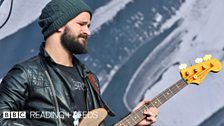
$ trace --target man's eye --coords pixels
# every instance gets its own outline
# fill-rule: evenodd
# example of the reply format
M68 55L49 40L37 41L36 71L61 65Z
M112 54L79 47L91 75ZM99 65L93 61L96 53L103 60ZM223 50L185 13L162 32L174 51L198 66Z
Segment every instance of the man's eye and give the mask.
M84 26L86 24L81 23L77 23L81 26Z
M77 23L81 26L87 26L89 29L90 25L91 24L84 23Z

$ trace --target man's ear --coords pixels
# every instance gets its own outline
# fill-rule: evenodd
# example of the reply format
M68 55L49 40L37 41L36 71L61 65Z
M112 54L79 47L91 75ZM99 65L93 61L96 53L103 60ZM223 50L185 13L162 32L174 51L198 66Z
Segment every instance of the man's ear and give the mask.
M64 27L62 27L58 29L57 32L63 32L64 31Z

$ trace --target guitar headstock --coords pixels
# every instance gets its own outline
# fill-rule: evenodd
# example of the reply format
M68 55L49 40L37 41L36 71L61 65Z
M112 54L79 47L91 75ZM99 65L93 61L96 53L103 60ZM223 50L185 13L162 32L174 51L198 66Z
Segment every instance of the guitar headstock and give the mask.
M221 70L222 66L221 62L217 59L211 58L211 55L207 55L202 58L198 58L194 61L198 64L182 69L180 72L183 79L189 84L195 84L199 85L205 78L209 72L219 72ZM181 68L186 67L185 63L183 66L183 64L179 67Z

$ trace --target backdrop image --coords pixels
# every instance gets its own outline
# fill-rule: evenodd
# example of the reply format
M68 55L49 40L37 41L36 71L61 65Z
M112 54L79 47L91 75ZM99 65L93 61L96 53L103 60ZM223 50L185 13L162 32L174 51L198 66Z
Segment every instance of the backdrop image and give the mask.
M176 0L83 0L91 6L94 11L90 29L92 33L88 41L89 54L81 55L78 56L90 69L96 73L100 81L101 90L103 98L110 107L116 113L116 117L108 117L105 122L108 126L117 122L126 115L143 99L151 99L157 95L165 89L181 79L179 65L184 63L190 66L195 64L195 59L210 54L215 58L224 63L224 38L223 34L224 24L223 9L224 1L218 0L196 0L192 1ZM189 85L160 107L160 113L156 122L153 126L224 126L224 101L222 98L224 95L224 69L217 73L209 73L205 79L199 86L193 85ZM25 2L22 0L0 0L0 82L7 73L11 67L15 64L35 55L39 52L39 46L44 40L37 22L38 17L42 9L49 0L34 0Z

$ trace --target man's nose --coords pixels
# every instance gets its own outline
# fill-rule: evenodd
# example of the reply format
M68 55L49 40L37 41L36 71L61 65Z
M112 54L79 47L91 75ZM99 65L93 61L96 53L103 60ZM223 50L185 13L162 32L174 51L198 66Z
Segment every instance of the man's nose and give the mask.
M83 33L87 34L89 37L91 34L91 32L88 26L84 26L82 29Z

